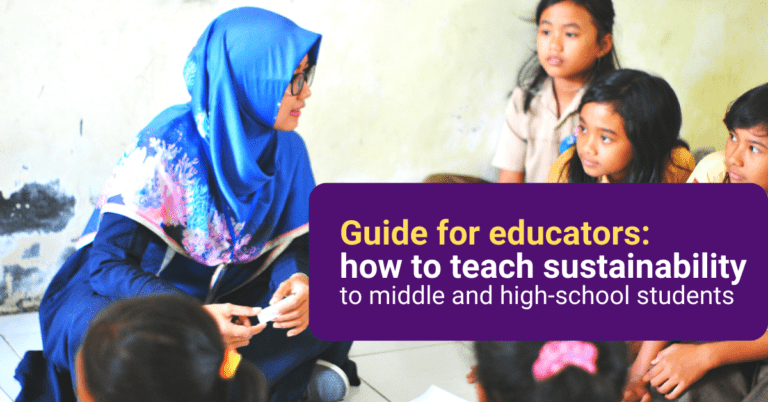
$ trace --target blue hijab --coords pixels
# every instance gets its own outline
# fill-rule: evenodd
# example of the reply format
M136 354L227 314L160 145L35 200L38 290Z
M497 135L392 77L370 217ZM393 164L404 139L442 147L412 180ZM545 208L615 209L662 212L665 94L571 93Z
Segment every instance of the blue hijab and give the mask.
M279 253L295 238L308 231L308 197L315 184L304 142L295 132L278 132L273 127L284 94L301 60L307 54L310 66L316 64L321 35L303 29L284 17L263 9L245 7L229 11L219 16L207 27L194 47L184 68L184 78L192 99L188 104L174 106L162 112L137 136L136 141L122 157L107 183L78 247L91 243L104 212L117 213L141 223L165 240L173 250L208 266L252 261L267 252Z

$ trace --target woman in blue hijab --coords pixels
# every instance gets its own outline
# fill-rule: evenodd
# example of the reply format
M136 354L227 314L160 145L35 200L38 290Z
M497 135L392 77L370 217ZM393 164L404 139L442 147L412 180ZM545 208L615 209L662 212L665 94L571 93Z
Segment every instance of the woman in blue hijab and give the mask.
M201 300L216 320L226 343L262 369L271 385L272 401L292 401L300 399L318 357L349 369L355 365L346 358L352 342L324 342L305 330L308 325L308 205L310 192L315 185L305 145L295 130L305 103L322 36L303 29L278 14L255 8L239 8L222 14L206 28L185 65L184 76L192 101L163 110L137 137L109 178L77 248L53 279L41 302L40 315L44 348L43 357L29 354L19 366L17 376L24 385L19 400L36 400L35 393L54 395L56 400L74 400L72 389L75 357L89 323L102 308L119 299L159 293L187 293ZM255 314L272 303L282 313L269 328L264 322L256 325ZM24 383L29 373L46 369L51 388L40 389L40 378Z

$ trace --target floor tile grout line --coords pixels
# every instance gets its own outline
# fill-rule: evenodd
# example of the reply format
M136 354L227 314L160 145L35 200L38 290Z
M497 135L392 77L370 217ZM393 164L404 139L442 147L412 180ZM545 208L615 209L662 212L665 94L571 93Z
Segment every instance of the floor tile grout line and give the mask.
M361 377L361 382L365 384L369 387L375 392L388 402L391 402L391 400L385 396L369 383L363 379Z
M7 396L9 400L14 401L14 397L13 399L4 389L0 388L0 390L3 394Z
M5 342L17 356L21 359L22 357L19 353L8 340L4 335L0 334L0 338L2 338Z

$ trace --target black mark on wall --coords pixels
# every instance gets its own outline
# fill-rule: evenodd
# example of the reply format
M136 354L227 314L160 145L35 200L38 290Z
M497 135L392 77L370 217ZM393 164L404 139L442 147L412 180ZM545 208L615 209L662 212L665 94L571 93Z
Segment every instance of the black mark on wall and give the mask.
M40 256L40 243L34 243L31 247L24 251L21 258L24 259L28 259L38 257Z
M74 215L75 197L59 192L59 180L47 184L31 183L26 184L18 191L12 194L7 200L0 191L0 236L24 232L58 232L64 229L67 223Z

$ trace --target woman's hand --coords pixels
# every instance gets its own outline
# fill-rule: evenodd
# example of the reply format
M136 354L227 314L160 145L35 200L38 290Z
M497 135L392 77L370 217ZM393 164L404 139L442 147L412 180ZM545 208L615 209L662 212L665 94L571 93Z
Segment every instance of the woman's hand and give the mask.
M248 345L251 337L259 333L266 327L266 323L262 323L252 327L249 318L255 316L263 309L251 307L235 305L228 303L225 304L212 304L203 306L214 319L218 326L227 348L231 347L236 348L242 347Z
M286 333L288 337L297 335L306 329L309 323L309 280L306 275L297 273L293 275L278 287L269 303L271 305L277 305L281 315L275 318L273 326L276 328L292 329ZM296 296L287 300L282 300L289 295Z
M651 363L653 366L643 378L644 381L649 381L660 393L665 395L667 399L676 399L687 389L711 369L709 355L703 345L683 344L674 344L661 351Z

